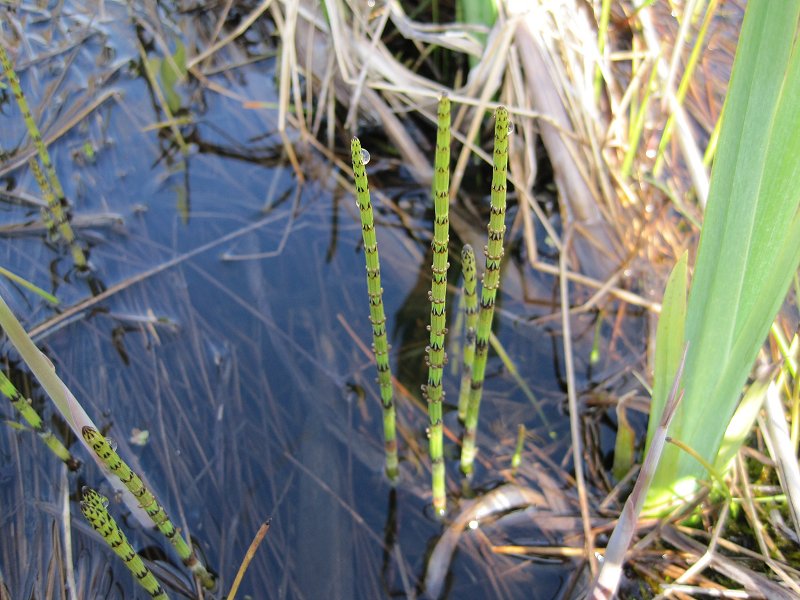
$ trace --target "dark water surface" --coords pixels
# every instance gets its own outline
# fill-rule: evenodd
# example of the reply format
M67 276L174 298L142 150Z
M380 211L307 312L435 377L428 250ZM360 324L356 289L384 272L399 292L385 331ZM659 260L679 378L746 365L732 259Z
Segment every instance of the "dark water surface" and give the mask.
M55 326L40 328L37 340L87 411L118 442L120 454L144 472L178 524L190 531L227 591L259 523L271 517L271 527L244 579L238 598L368 598L413 596L424 573L426 556L443 529L429 514L429 468L425 455L427 418L418 399L423 372L430 207L425 194L375 151L369 167L373 184L392 198L412 198L406 227L384 202L376 201L390 339L401 382L417 400L399 398L403 479L394 491L382 475L382 427L374 368L364 349L371 342L358 217L353 196L337 182L337 171L325 159L299 145L305 184L285 161L274 108L247 109L240 100L276 102L276 58L267 57L210 78L233 98L192 83L175 88L190 123L181 128L191 151L184 158L168 129L149 129L164 119L141 72L133 14L149 23L157 13L168 45L201 43L215 23L215 12L178 12L175 6L130 10L123 5L73 2L56 14L25 9L5 12L5 28L24 89L46 136L55 135L74 109L114 92L49 145L76 217L100 218L77 234L89 246L95 288L121 288ZM83 484L109 489L76 442L72 446L85 465L69 475L33 435L2 426L0 434L0 571L12 598L62 598L64 554L63 495L70 495L72 558L81 598L145 598L121 564L83 523L75 501ZM570 467L559 320L533 321L553 312L558 284L525 266L524 252L513 246L505 273L496 333L552 422L547 428L500 359L491 354L479 440L483 460L473 484L478 491L505 482L519 422L531 429L520 482L535 486L538 454L552 458L551 476L558 480L558 465ZM573 563L492 556L490 543L547 544L556 541L517 518L513 524L498 523L464 535L452 571L448 597L559 598L576 570ZM75 274L66 249L48 244L36 228L0 237L0 264L60 297L63 309L92 299L91 282ZM2 165L0 225L33 223L39 212L19 198L40 196L28 167L14 162L31 147L11 94L4 93L0 145L9 158ZM594 368L587 361L596 316L575 317L579 371L585 388L619 370L635 351L620 343ZM39 327L60 312L4 279L1 293L28 329ZM277 50L268 17L251 34L220 54L222 65ZM177 559L154 535L121 518L135 546L175 566ZM454 503L461 495L454 442L447 442L449 487ZM457 375L448 367L445 384L450 405L456 402ZM163 56L152 36L138 27L150 58ZM49 417L53 412L37 386L27 391ZM144 447L128 441L135 428L150 431ZM454 242L451 283L456 284L458 247ZM608 436L610 421L598 418L599 437ZM5 347L14 374L20 366L12 349ZM457 436L460 430L451 411L445 422ZM611 321L599 328L603 339L610 337ZM113 514L124 516L124 506L112 503ZM15 419L7 404L0 414Z

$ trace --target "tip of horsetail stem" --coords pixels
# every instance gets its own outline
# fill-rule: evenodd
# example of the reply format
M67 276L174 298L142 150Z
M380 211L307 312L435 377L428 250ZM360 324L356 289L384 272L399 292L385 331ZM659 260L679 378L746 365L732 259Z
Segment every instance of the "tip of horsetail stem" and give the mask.
M383 408L383 417L385 452L385 471L388 478L393 485L398 479L398 459L396 433L396 412L394 402L391 369L389 359L389 346L387 338L386 318L384 309L380 276L380 264L377 239L365 165L369 160L369 154L362 147L357 137L351 139L351 155L357 202L360 216L367 276L367 287L373 342L373 348L377 369L381 400Z

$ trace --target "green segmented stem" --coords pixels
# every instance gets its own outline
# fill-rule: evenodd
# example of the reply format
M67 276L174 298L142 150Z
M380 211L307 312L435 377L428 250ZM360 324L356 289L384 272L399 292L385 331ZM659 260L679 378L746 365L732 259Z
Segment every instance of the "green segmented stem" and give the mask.
M500 267L503 254L503 246L505 226L508 150L509 118L507 109L501 106L497 108L495 115L495 136L493 158L493 171L491 195L491 213L488 228L488 244L485 249L486 265L481 292L480 310L476 335L476 346L461 458L461 469L467 475L471 474L476 453L476 436L479 412L488 353L488 349L497 291L500 281Z
M377 366L378 380L383 408L383 419L386 463L385 469L390 482L396 482L398 475L398 458L396 434L396 414L393 396L392 378L388 354L389 350L386 331L386 320L383 303L380 276L380 266L377 241L374 225L374 218L361 144L357 138L353 138L351 142L352 165L356 190L357 203L360 213L366 265L368 294L370 307L370 316L373 338L373 348Z
M198 559L190 546L170 520L165 510L141 480L119 456L105 437L92 427L86 426L82 429L83 438L103 462L121 481L136 498L141 506L147 513L158 529L168 540L172 544L182 561L200 581L205 588L212 590L215 586L215 580Z
M74 459L69 451L63 444L44 424L41 417L31 405L29 400L24 397L16 388L6 375L0 371L0 390L10 401L14 407L54 454L71 468L75 468L78 462Z
M458 405L458 417L463 423L466 419L475 350L476 329L479 311L476 289L476 262L473 248L469 244L465 244L461 252L463 280L463 292L465 312L465 337L463 351L462 371Z
M445 469L443 450L443 412L442 405L444 394L442 383L443 368L446 360L445 344L446 326L446 302L449 236L449 174L450 152L450 102L445 94L439 100L436 150L434 166L434 176L432 192L435 212L433 242L432 286L429 298L431 302L430 343L426 349L429 370L427 385L423 388L427 399L430 422L430 434L429 441L432 466L432 492L434 509L437 515L444 515L446 508Z
M155 577L135 551L114 519L108 512L106 507L108 502L107 498L89 488L83 488L83 498L80 504L81 512L94 529L100 534L115 553L121 558L136 580L155 600L167 600L168 596Z
M59 232L69 246L76 268L83 270L87 269L87 262L83 250L76 240L72 229L68 221L68 216L65 208L67 204L64 191L51 160L49 153L23 93L19 80L4 46L0 43L0 61L26 125L27 129L44 169L43 174L38 164L31 164L37 182L46 200L50 216L46 221L53 233ZM32 158L31 163L36 163Z
M56 241L59 233L59 229L54 220L54 204L61 213L61 206L56 203L52 188L47 181L41 168L35 157L31 157L28 162L29 167L33 173L37 184L41 191L46 203L40 210L42 219L53 241ZM73 233L68 222L64 219L65 226L69 229L69 233Z

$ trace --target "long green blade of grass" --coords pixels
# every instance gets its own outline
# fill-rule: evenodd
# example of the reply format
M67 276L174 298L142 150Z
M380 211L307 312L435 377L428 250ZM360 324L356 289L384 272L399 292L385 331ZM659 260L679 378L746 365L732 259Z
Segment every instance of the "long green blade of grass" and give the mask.
M685 396L669 434L693 449L707 462L713 464L728 424L740 398L742 387L785 295L800 260L800 217L798 213L800 172L800 54L797 37L800 0L776 3L754 2L748 4L728 92L707 208L687 310L685 337L690 344L685 376ZM672 446L666 449L653 483L648 503L651 508L695 489L698 480L708 476L694 458Z
M684 253L675 265L667 283L663 299L661 312L656 333L655 366L650 415L661 415L682 357L684 341L684 329L687 307L687 270L688 254ZM650 418L648 423L647 450L659 424L658 419Z
M42 387L47 393L66 422L83 443L81 428L85 426L96 427L85 410L57 374L52 364L36 346L0 295L0 327ZM101 468L114 489L121 492L123 500L137 520L144 525L152 523L146 512L139 507L134 496L123 487L119 481L98 458L97 463Z

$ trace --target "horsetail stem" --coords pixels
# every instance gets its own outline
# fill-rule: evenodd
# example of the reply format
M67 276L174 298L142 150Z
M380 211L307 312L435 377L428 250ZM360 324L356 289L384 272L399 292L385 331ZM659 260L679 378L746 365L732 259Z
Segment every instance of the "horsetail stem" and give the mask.
M476 327L478 318L478 305L476 289L476 265L474 251L470 244L465 244L461 252L463 280L463 292L466 321L465 326L465 337L463 350L462 371L458 404L458 417L463 423L466 419L475 350Z
M432 277L431 298L430 345L426 348L429 371L427 385L423 387L427 399L430 422L430 454L432 465L432 492L434 509L437 515L444 515L446 509L445 468L443 452L443 412L442 405L444 394L442 383L443 367L447 357L444 347L446 328L446 302L449 236L449 174L450 152L450 103L446 95L442 95L439 100L436 150L434 166L434 176L432 192L435 212L434 224Z
M389 349L386 331L386 319L383 305L378 248L374 225L374 218L364 161L364 156L359 139L354 137L351 142L351 155L356 191L357 203L360 213L367 277L367 283L373 339L373 350L377 364L378 380L383 408L383 419L386 463L385 468L389 480L393 483L398 479L398 459L396 433L396 414L393 397L392 378L388 355Z
M142 587L149 593L152 598L159 600L167 600L168 596L155 577L135 551L118 525L106 508L108 501L106 497L89 488L83 488L83 498L80 504L81 512L94 529L100 534L115 553L120 557Z
M461 469L467 475L471 475L476 453L476 436L479 411L488 353L488 349L497 291L500 281L500 267L503 254L503 243L505 230L509 121L508 110L502 106L497 108L495 115L495 134L493 158L493 171L491 195L491 211L488 229L488 243L485 249L486 265L481 292L480 310L476 335L476 347L465 427L461 458Z
M120 480L136 498L158 529L168 540L172 544L185 566L190 569L206 589L212 589L216 586L214 576L210 574L199 560L187 542L173 524L164 509L142 481L119 456L106 438L95 429L86 425L82 430L82 434L86 442L103 462Z
M53 241L57 241L60 228L56 226L56 219L60 217L62 212L60 204L56 203L52 188L48 182L38 162L34 156L27 161L45 201L45 205L40 210L41 216L44 224ZM65 225L68 230L68 235L73 233L68 222L64 220Z
M64 191L51 160L49 153L23 93L19 80L4 45L0 44L0 61L26 125L27 129L44 169L44 174L32 158L30 162L37 182L46 200L50 216L46 221L52 226L53 232L58 231L69 246L76 267L81 270L87 270L87 262L83 250L76 240L65 209L67 205Z
M0 390L10 401L14 407L53 453L61 460L74 470L78 463L63 444L44 424L41 417L31 405L29 400L22 395L4 373L0 372Z

